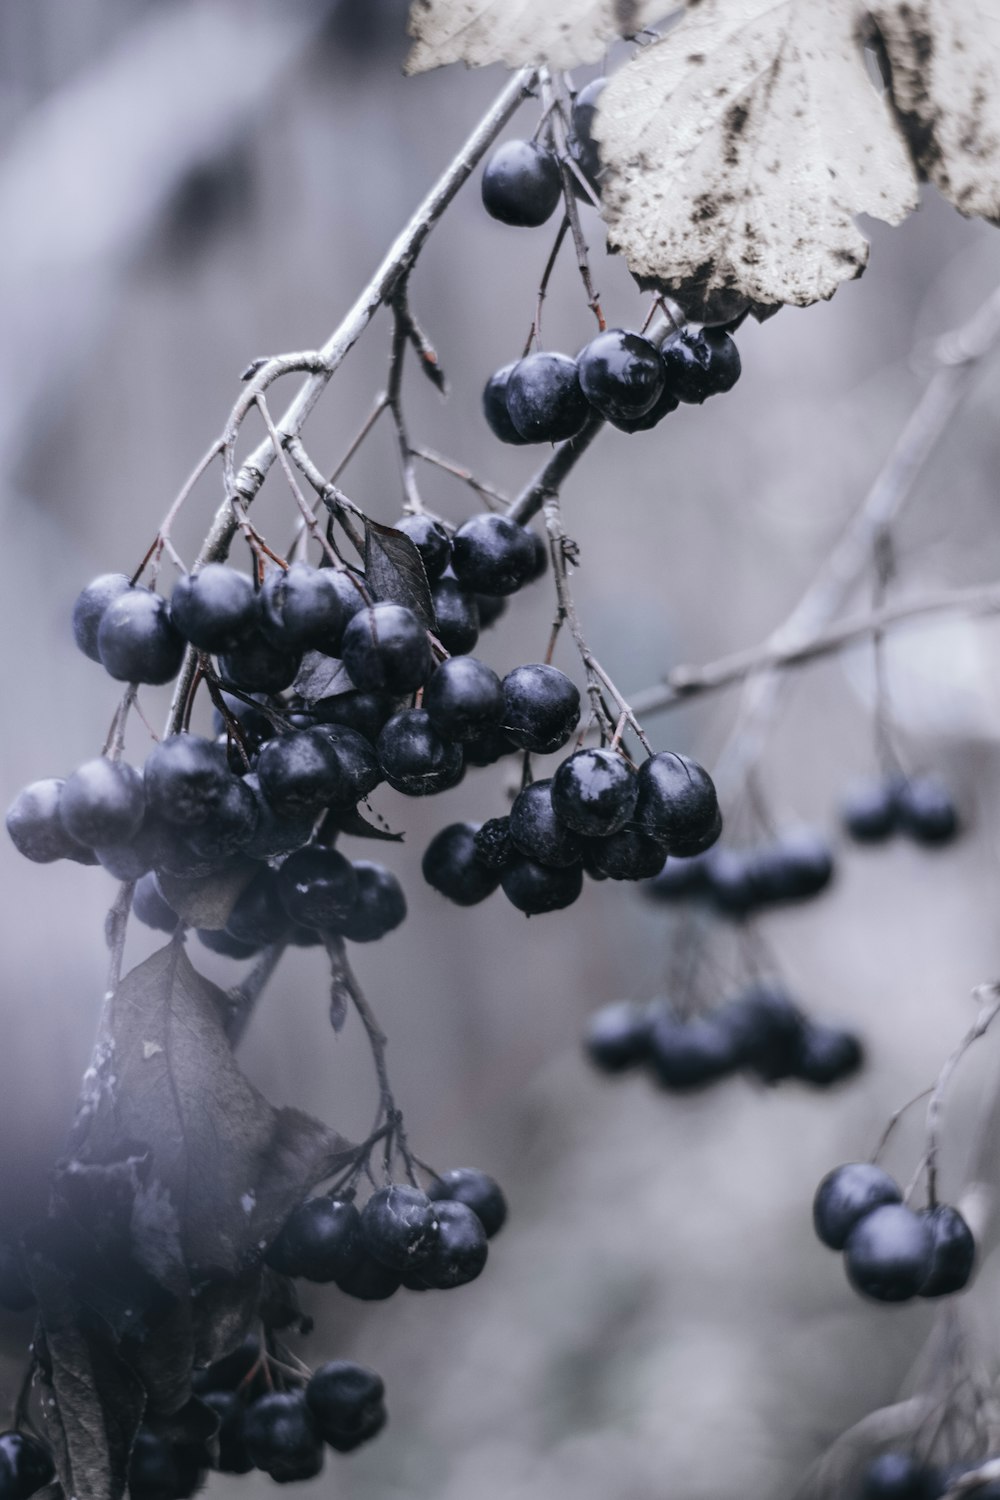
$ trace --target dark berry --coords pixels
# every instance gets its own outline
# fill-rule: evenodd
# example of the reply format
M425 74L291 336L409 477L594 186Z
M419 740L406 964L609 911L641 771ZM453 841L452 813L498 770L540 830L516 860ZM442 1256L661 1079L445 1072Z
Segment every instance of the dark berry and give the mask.
M776 843L754 852L750 857L751 871L757 901L772 902L807 899L821 892L830 882L834 873L834 859L831 847L825 836L811 829L803 828L785 832Z
M66 858L92 864L94 858L89 849L70 836L60 819L60 806L64 783L62 779L50 778L32 783L19 792L6 812L6 827L13 844L23 856L35 862L47 863Z
M351 1361L338 1360L325 1363L314 1371L306 1387L306 1401L320 1435L335 1448L340 1448L339 1438L375 1434L370 1430L377 1421L379 1429L384 1421L383 1403L385 1390L382 1378L375 1372Z
M192 827L203 822L221 802L227 788L233 780L224 752L217 744L190 733L180 733L161 741L147 758L144 771L146 801L151 814L179 827Z
M424 514L411 514L402 517L394 523L394 529L400 531L414 543L420 555L428 581L435 581L450 563L452 548L450 537L441 524Z
M195 647L214 654L234 649L254 630L257 621L258 599L249 577L221 563L209 563L197 573L184 575L175 585L170 602L170 620L177 631Z
M224 787L221 798L207 814L203 822L185 831L188 844L196 855L227 857L247 851L255 836L259 815L260 801L242 780L234 778Z
M374 1192L365 1204L361 1217L363 1236L367 1252L390 1269L401 1272L426 1261L434 1249L438 1233L438 1216L436 1208L427 1195L419 1189L405 1184L391 1184Z
M172 933L176 928L180 919L164 897L155 873L151 871L143 875L135 885L132 898L132 910L138 920L153 929Z
M128 1493L132 1500L185 1500L196 1492L202 1481L203 1456L199 1447L174 1443L168 1437L143 1426L137 1433L129 1459Z
M346 628L341 649L344 664L355 686L360 690L400 695L413 691L424 683L431 669L431 655L426 632L415 614L405 606L388 603L377 603L356 612Z
M167 603L163 598L143 588L130 588L109 603L102 614L97 634L97 646L101 662L112 677L120 681L163 685L173 679L179 670L185 649L184 639L171 624Z
M601 167L599 149L593 135L593 127L598 98L606 83L605 77L599 77L584 87L574 98L570 118L569 150L586 178L596 190Z
M561 868L577 863L582 857L583 847L581 837L558 818L553 804L552 781L547 779L529 784L520 791L511 808L509 827L510 837L517 849L530 859L542 864Z
M659 872L644 888L646 894L654 899L666 901L685 900L709 894L710 888L709 864L714 856L714 851L687 858L668 858Z
M934 1232L926 1217L917 1214L900 1203L889 1203L876 1207L855 1224L848 1237L844 1249L846 1274L857 1290L874 1300L889 1302L904 1301L918 1294L930 1277L934 1256Z
M269 694L280 693L293 684L301 666L301 651L273 644L258 630L237 646L218 659L219 672L223 680L249 693L259 692Z
M445 1200L464 1204L476 1214L488 1238L492 1238L503 1227L509 1213L506 1199L498 1183L489 1175L476 1169L456 1168L435 1177L428 1188L428 1197L437 1202Z
M503 679L504 711L502 726L508 738L521 748L541 753L549 753L562 747L576 730L580 715L580 694L574 683L558 669L544 664L528 664L516 668Z
M576 436L592 411L580 385L576 361L563 354L537 352L526 356L516 364L508 377L506 391L507 408L514 426L527 442L555 442Z
M603 1007L592 1016L585 1032L584 1044L587 1055L597 1068L606 1073L618 1073L638 1065L647 1058L649 1047L650 1017L648 1008L631 1001L620 1001Z
M728 333L716 328L703 328L697 333L685 328L663 345L662 358L666 372L667 388L681 401L700 404L711 395L728 391L738 380L741 370L741 363L737 346Z
M473 650L478 640L480 629L480 617L476 594L462 586L452 574L445 574L435 584L432 591L432 602L435 610L436 634L441 643L451 655L463 655Z
M765 1082L772 1083L795 1074L799 1060L805 1022L801 1011L779 985L760 982L751 986L717 1014L731 1035L740 1063L754 1072Z
M671 1091L688 1091L706 1086L733 1072L739 1065L738 1053L730 1030L711 1016L681 1020L666 1009L651 1017L648 1032L647 1057L650 1068L660 1085Z
M84 588L75 601L72 616L72 628L75 641L80 650L93 661L100 663L101 659L98 647L98 630L105 611L112 602L131 590L129 577L119 572L99 576Z
M472 906L487 898L499 885L499 871L481 861L476 843L478 824L458 822L447 826L434 836L423 855L422 873L428 884L459 906Z
M226 931L241 943L260 947L285 939L288 926L288 916L278 893L278 882L276 873L265 866L253 879L241 894L235 904L226 924Z
M463 742L465 764L479 767L483 767L494 764L501 758L518 752L518 747L512 742L499 725L491 725L484 728L471 738Z
M532 575L536 564L535 549L531 532L505 517L491 512L472 517L457 530L452 540L452 568L461 585L472 592L498 596L510 595L520 589Z
M472 656L457 656L442 662L432 675L424 690L422 705L433 726L443 738L460 743L474 738L486 728L499 724L503 714L504 698L500 679L490 667Z
M615 880L645 880L657 874L663 866L665 851L662 843L634 830L624 829L605 838L589 840L587 848L587 868L594 878L609 878Z
M352 1202L320 1196L305 1201L293 1211L265 1257L268 1264L283 1274L325 1284L350 1274L361 1264L365 1254L359 1212Z
M510 903L528 916L537 915L567 907L575 902L581 893L583 880L582 868L579 864L562 868L552 868L523 857L515 857L501 871L500 884Z
M752 911L758 900L752 861L745 851L731 848L716 849L712 848L702 869L706 878L710 895L719 910L734 917L741 917Z
M347 788L329 737L322 726L274 737L262 747L256 766L256 773L262 795L280 817L294 819L318 812L320 808L335 801L342 801Z
M492 626L506 612L508 604L508 598L489 594L477 593L473 596L477 606L480 631Z
M244 1421L244 1435L247 1449L256 1467L266 1471L277 1483L288 1483L313 1478L322 1470L324 1455L323 1444L305 1402L304 1391L267 1394L253 1402L246 1410Z
M313 732L324 737L331 749L339 774L339 783L336 792L328 799L333 808L353 807L370 793L382 781L382 773L373 741L356 730L344 725L321 723Z
M362 594L335 568L316 568L304 562L295 562L286 570L277 569L268 574L260 593L260 629L272 645L290 651L318 650L332 656L338 656L347 619L364 603Z
M813 1220L816 1234L823 1243L833 1250L843 1249L851 1232L860 1221L877 1208L900 1203L902 1198L901 1188L890 1175L873 1163L850 1163L834 1169L823 1178L817 1190L813 1205Z
M645 415L659 399L665 387L665 369L659 350L641 335L620 329L602 331L576 357L580 385L588 401L606 420L631 421Z
M622 829L632 816L636 805L638 786L636 775L620 754L610 750L597 748L578 751L559 765L552 782L552 803L560 820L578 833L593 837L605 837Z
M935 776L918 776L904 781L898 788L896 796L896 810L900 828L918 843L929 845L937 845L949 842L959 831L958 813L947 786Z
M51 1456L43 1444L27 1433L8 1431L0 1435L0 1494L13 1500L26 1500L52 1481L55 1476L55 1469Z
M415 1275L426 1287L436 1289L451 1289L468 1283L477 1278L484 1268L488 1254L487 1236L482 1222L470 1206L454 1199L437 1200L438 1233L435 1245L429 1257L414 1268Z
M688 757L672 752L666 752L649 757L638 769L638 789L634 817L636 827L649 836L666 843L669 851L676 853L678 845L682 850L689 840L699 841L716 829L719 819L718 801L712 779L702 766Z
M818 1087L828 1087L856 1074L865 1060L862 1044L853 1033L841 1029L806 1021L800 1033L798 1050L793 1071L795 1076Z
M562 180L558 164L552 153L532 142L523 140L511 140L498 147L486 163L481 180L482 201L488 213L494 218L511 225L525 227L537 227L546 222L555 210L562 194Z
M859 842L878 842L888 837L898 826L896 798L897 786L895 778L883 777L859 782L849 790L841 805L841 818L846 831Z
M405 918L407 910L405 895L397 877L382 865L367 861L355 861L353 865L357 888L354 902L347 914L338 921L337 929L341 935L356 943L377 941L399 926Z
M213 1390L203 1394L200 1398L219 1419L219 1428L217 1436L218 1456L212 1466L221 1473L242 1474L250 1472L254 1465L246 1446L244 1426L245 1408L243 1401L233 1391Z
M614 417L610 419L613 426L619 430L631 434L652 429L662 420L677 409L679 401L666 383L659 396L647 412L640 416L632 418Z
M931 1298L958 1292L966 1286L972 1273L976 1254L975 1240L965 1218L955 1209L947 1205L939 1205L923 1214L933 1234L932 1264L930 1274L920 1289L919 1296Z
M364 1257L356 1269L337 1279L338 1288L346 1294L362 1301L379 1301L386 1300L397 1292L401 1285L401 1273L385 1265L366 1252Z
M516 445L524 445L528 440L522 436L514 425L507 408L506 395L507 383L516 361L502 367L491 376L483 390L482 405L487 424L494 435L504 442Z
M866 1464L861 1483L861 1500L936 1500L941 1491L935 1481L937 1476L911 1454L898 1451L889 1451L878 1455Z
M296 923L315 928L336 928L350 912L357 898L357 878L352 863L335 849L311 844L290 855L277 872L276 891L284 910Z
M473 841L476 859L489 870L499 871L514 857L515 853L510 836L510 816L488 819L475 833ZM464 825L471 828L476 825Z
M244 777L244 785L250 789L256 801L257 816L254 832L244 851L250 858L265 859L290 853L302 847L311 837L315 820L315 812L306 811L287 818L275 810L263 795L256 772Z
M396 709L393 698L378 694L351 691L317 701L312 708L313 716L317 724L336 725L353 730L373 744L384 724Z
M387 781L397 790L411 796L434 795L456 784L462 778L463 758L461 747L443 739L434 728L426 712L421 709L406 709L396 714L384 726L377 743L377 753Z

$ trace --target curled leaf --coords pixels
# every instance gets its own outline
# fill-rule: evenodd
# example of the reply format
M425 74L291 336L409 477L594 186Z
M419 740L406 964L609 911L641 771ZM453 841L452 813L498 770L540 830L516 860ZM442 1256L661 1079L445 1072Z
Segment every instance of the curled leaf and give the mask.
M365 581L373 599L377 601L389 601L410 608L426 628L434 630L436 622L429 584L420 554L411 538L404 533L365 518ZM341 689L327 688L322 697Z

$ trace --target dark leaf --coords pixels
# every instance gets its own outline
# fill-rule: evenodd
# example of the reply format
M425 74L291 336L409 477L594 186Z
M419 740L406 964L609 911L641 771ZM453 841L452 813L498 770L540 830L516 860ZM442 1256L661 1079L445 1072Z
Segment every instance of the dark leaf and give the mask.
M194 1364L200 1368L214 1363L237 1349L255 1324L262 1271L259 1266L251 1266L240 1277L206 1283L196 1291L193 1304L194 1346Z
M406 835L391 831L384 823L380 825L370 822L363 816L358 808L356 807L343 811L338 810L331 817L340 831L357 837L384 841L403 842Z
M310 706L323 698L354 690L354 685L341 661L317 651L310 651L305 654L298 674L293 685L293 690Z
M429 584L420 554L412 540L403 533L365 518L365 580L373 599L377 601L389 601L409 607L429 630L435 630L436 622Z
M235 864L221 873L194 879L189 879L162 873L157 878L168 904L186 924L199 928L218 930L224 927L239 897L261 868L258 862L247 860Z

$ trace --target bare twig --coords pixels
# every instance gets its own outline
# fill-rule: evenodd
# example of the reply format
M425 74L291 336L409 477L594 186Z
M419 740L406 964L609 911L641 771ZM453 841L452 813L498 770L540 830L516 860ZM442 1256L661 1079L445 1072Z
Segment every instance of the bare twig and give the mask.
M940 1141L940 1131L946 1090L955 1069L968 1049L984 1034L1000 1011L1000 983L979 985L973 993L981 1008L975 1023L966 1034L942 1067L930 1097L927 1110L926 1139L926 1161L928 1204L933 1208L937 1201L937 1169Z
M428 448L418 446L411 449L413 456L455 477L470 487L483 501L492 506L507 508L510 503L509 498L494 487L485 483L466 468Z
M335 567L342 567L342 563L319 526L315 512L308 503L297 481L286 450L286 446L281 440L272 418L264 395L260 393L257 398L257 404L270 436L278 452L281 464L309 534L316 540L326 553Z

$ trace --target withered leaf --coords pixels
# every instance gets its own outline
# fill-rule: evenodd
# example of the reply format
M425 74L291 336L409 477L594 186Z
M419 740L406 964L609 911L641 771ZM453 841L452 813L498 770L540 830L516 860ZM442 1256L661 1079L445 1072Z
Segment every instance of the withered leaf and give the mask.
M354 685L342 662L318 651L310 651L305 654L298 674L293 685L293 691L310 706L324 698L353 690Z
M408 28L415 42L406 63L406 72L415 73L460 60L475 67L500 62L515 66L546 63L560 69L599 61L610 42L636 33L665 15L672 7L668 0L547 0L543 6L536 0L509 0L501 6L494 0L413 0Z
M224 928L239 897L259 871L260 865L252 860L235 861L221 873L192 879L161 873L157 878L165 899L181 919L190 926L214 930Z
M428 629L435 629L436 622L429 584L420 554L412 540L401 531L365 519L365 580L373 599L401 604L411 609Z

